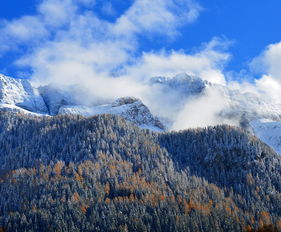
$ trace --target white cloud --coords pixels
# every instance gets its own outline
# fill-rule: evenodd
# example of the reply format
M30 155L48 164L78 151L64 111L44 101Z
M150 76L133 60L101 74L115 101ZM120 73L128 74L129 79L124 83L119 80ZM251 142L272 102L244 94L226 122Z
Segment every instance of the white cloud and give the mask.
M265 96L271 98L273 102L280 104L281 100L281 63L281 42L269 45L258 57L254 58L250 65L251 69L257 73L262 73L261 78L255 80L255 85L259 92L264 93Z
M127 71L128 75L137 77L140 79L148 78L152 76L168 76L172 77L179 73L184 72L190 75L200 77L205 80L221 84L225 84L225 77L223 73L223 68L225 63L229 60L230 54L217 50L214 44L219 45L220 43L223 44L226 42L220 41L216 38L215 38L205 45L197 52L193 54L187 54L182 51L171 51L169 52L163 51L156 53L144 53L140 59L136 61L135 65L131 65L127 67Z
M183 24L187 23L191 23L196 20L199 14L202 9L200 5L190 0L153 0L155 1L147 0L135 0L133 4L117 21L113 28L114 32L118 34L127 34L129 35L133 33L158 33L165 34L171 36L175 36L177 33L177 28Z
M49 1L44 1L39 5L38 10L41 15L42 15L44 24L50 26L60 26L66 24L70 18L71 19L75 15L77 8L77 6L72 3L72 0L47 0Z
M267 74L267 75L272 77L272 78L281 83L281 65L280 67L281 61L281 42L278 43L269 45L263 53L252 61L251 66L254 71L262 72Z
M6 24L5 30L6 36L9 35L14 38L20 40L27 41L34 38L39 38L47 35L47 32L43 26L42 28L42 24L37 18L26 16L19 20L15 20Z
M156 33L165 36L175 35L179 26L194 21L198 16L201 9L198 4L190 0L176 0L172 1L162 0L151 1L145 0L135 0L126 12L117 19L115 23L108 22L98 18L90 7L96 2L92 0L44 0L38 6L38 14L31 16L25 16L14 21L6 23L2 30L11 32L5 34L10 47L17 47L17 45L28 45L29 52L15 62L19 65L31 67L34 73L33 80L44 80L44 82L60 82L71 83L68 81L69 75L53 76L54 68L66 63L77 64L80 73L83 66L88 74L90 69L94 75L109 76L118 69L130 69L128 64L134 62L134 60L144 60L148 58L148 54L141 58L134 55L135 51L139 50L138 43L138 34L142 33L149 37ZM80 83L83 78L81 73L76 81ZM182 57L175 58L175 68L180 61L176 61ZM84 8L80 8L83 3ZM156 52L155 56L159 56Z
M34 41L33 44L35 47L41 39L44 38L48 37L49 33L40 19L36 17L29 16L25 16L20 19L18 19L11 21L6 21L2 22L2 28L0 28L0 35L1 33L0 42L0 55L11 50L15 50L18 48L17 44L26 44L30 42L30 41Z
M115 16L117 13L113 6L111 2L105 2L102 7L101 9L102 13L108 16Z
M178 113L173 121L172 129L176 130L194 127L202 127L221 124L239 125L241 118L235 116L233 117L220 117L222 112L231 112L236 109L239 114L240 109L251 114L254 118L256 114L265 117L281 118L281 65L281 42L279 43L269 45L262 54L252 60L250 68L258 73L263 73L262 75L250 82L241 74L239 82L236 81L226 82L226 87L235 93L245 94L244 96L240 95L231 96L234 98L230 101L228 94L225 94L224 90L220 88L208 88L201 96L188 100L185 105ZM224 79L223 75L224 73L222 68L218 66L217 69L213 69L212 71L218 71L221 76L222 80ZM211 56L206 55L210 60L214 61L218 60ZM204 70L201 66L198 70ZM212 42L209 42L210 46L212 47ZM215 52L211 49L211 53ZM220 76L217 74L214 76Z
M0 32L5 38L0 38L0 43L5 43L9 42L9 49L18 45L27 45L31 48L36 41L36 47L38 42L55 41L62 37L76 41L89 40L86 42L91 43L93 39L100 41L108 39L115 40L124 40L128 43L133 42L136 47L137 35L139 32L148 37L156 33L160 33L165 36L175 35L179 26L194 21L198 16L201 10L200 6L191 0L157 0L153 1L147 0L135 0L126 12L117 19L115 23L107 22L97 18L93 7L96 0L42 0L38 7L38 12L34 15L24 16L18 19L11 21L5 21L0 28ZM107 10L112 3L108 2ZM86 34L86 38L82 37Z
M179 113L173 123L172 128L174 130L179 130L189 128L203 127L210 126L214 126L220 124L238 125L232 119L220 118L219 115L223 110L230 106L229 105L228 98L227 100L218 89L213 88L211 89L207 89L202 96L191 99L188 100L185 105Z
M145 0L135 0L126 12L113 23L99 19L91 7L96 2L89 0L44 0L38 6L38 15L28 16L31 20L38 22L39 26L46 34L40 33L36 38L34 33L22 30L25 35L25 41L20 41L10 36L11 41L16 45L20 43L30 43L30 51L15 62L20 66L31 67L33 73L32 80L37 83L50 83L59 87L77 86L92 94L88 94L89 101L102 98L109 99L121 96L132 95L140 97L148 90L136 78L141 71L133 72L134 68L141 66L134 62L148 59L148 54L140 57L134 55L138 48L138 35L150 37L156 34L169 37L174 36L181 25L193 22L198 16L201 9L199 5L192 1L176 0L172 1L162 0L151 1ZM185 57L184 53L173 52L174 56L173 73L180 64L180 59ZM23 17L17 20L24 28L29 29L28 24ZM111 77L121 70L128 74L117 78ZM164 58L168 61L170 57L163 57L155 52L154 57L158 56L165 63ZM5 29L12 26L14 22L7 22ZM37 39L37 45L32 48L33 41ZM145 69L148 67L139 67Z

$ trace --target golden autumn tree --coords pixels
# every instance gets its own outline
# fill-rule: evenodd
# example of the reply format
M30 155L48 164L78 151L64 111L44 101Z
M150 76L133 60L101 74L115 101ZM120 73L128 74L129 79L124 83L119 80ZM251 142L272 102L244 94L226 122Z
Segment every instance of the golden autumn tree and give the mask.
M106 195L108 196L110 193L110 184L107 182L104 189Z
M61 175L61 171L64 165L64 163L60 161L58 161L55 165L53 169L56 175L56 176L60 176Z

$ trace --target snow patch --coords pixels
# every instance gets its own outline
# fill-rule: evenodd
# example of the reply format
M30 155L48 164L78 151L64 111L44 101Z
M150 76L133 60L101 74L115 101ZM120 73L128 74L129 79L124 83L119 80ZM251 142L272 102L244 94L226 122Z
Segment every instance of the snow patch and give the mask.
M96 106L72 105L68 105L62 106L59 110L58 114L75 114L82 115L88 117L95 115L104 114L109 114L118 115L134 123L140 127L146 129L150 129L154 131L164 131L164 127L162 123L156 118L152 115L148 108L138 99L130 97L122 98L118 99L111 104L107 104Z
M270 146L271 147L278 153L281 155L281 121L279 122L275 122L268 119L263 119L261 120L257 120L253 121L250 123L253 129L254 134L260 139Z

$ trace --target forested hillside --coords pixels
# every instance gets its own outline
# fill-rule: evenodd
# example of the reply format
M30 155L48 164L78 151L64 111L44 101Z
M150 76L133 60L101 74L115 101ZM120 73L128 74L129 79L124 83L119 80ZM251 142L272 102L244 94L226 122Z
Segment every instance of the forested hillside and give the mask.
M0 231L212 231L281 231L281 158L273 150L256 138L240 129L227 126L221 126L167 133L155 133L148 130L142 130L118 116L104 115L87 118L76 116L34 117L5 113L0 114Z

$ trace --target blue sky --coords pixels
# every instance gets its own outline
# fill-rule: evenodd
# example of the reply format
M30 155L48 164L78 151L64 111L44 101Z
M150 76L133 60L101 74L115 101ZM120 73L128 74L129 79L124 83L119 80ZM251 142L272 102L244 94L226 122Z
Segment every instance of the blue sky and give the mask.
M194 4L200 5L202 9L198 9L198 15L193 19L181 18L178 26L174 21L166 23L176 24L166 30L176 30L170 35L163 35L164 33L156 28L144 29L143 33L136 33L135 39L129 41L136 44L134 50L129 52L134 57L141 56L142 52L158 52L163 50L167 51L182 51L185 53L192 54L197 50L201 48L203 43L207 43L215 37L217 37L227 45L223 52L227 52L231 58L228 58L223 67L224 71L233 71L238 73L242 70L248 70L252 60L264 51L268 45L278 43L281 39L280 25L281 21L281 13L280 15L281 4L281 0L238 0L234 1L218 0L203 0L193 1L185 0L192 3L186 6L192 8ZM14 65L18 60L33 52L34 47L42 46L46 43L52 41L51 36L45 39L41 37L38 39L36 38L24 41L19 43L19 39L14 36L7 36L7 39L0 41L2 45L8 42L10 45L0 55L0 71L8 75L21 76L27 76L34 72L35 66L31 67L28 65ZM108 21L113 23L131 7L134 1L122 1L118 0L104 1L97 0L93 2L85 0L86 4L81 5L76 14L84 14L84 10L92 11L99 19ZM38 14L38 6L45 1L35 0L10 0L1 2L0 15L2 28L14 20L17 20L26 15L34 16ZM62 27L51 28L53 34L56 34L56 30L61 30ZM174 4L183 4L184 0L178 0ZM8 33L2 29L3 34ZM43 41L38 45L38 40ZM157 10L153 13L157 16ZM126 63L131 62L127 60Z
M187 46L196 46L197 42L207 41L214 36L225 36L229 39L235 42L230 49L233 56L233 60L230 64L228 68L237 70L244 68L251 59L256 56L269 44L279 42L281 38L281 33L279 29L281 21L281 16L280 12L281 8L281 1L277 0L259 0L255 1L251 0L201 0L200 2L205 9L202 13L197 22L192 25L190 25L188 29L184 30L184 35L192 34L186 41ZM183 42L181 46L185 46Z

